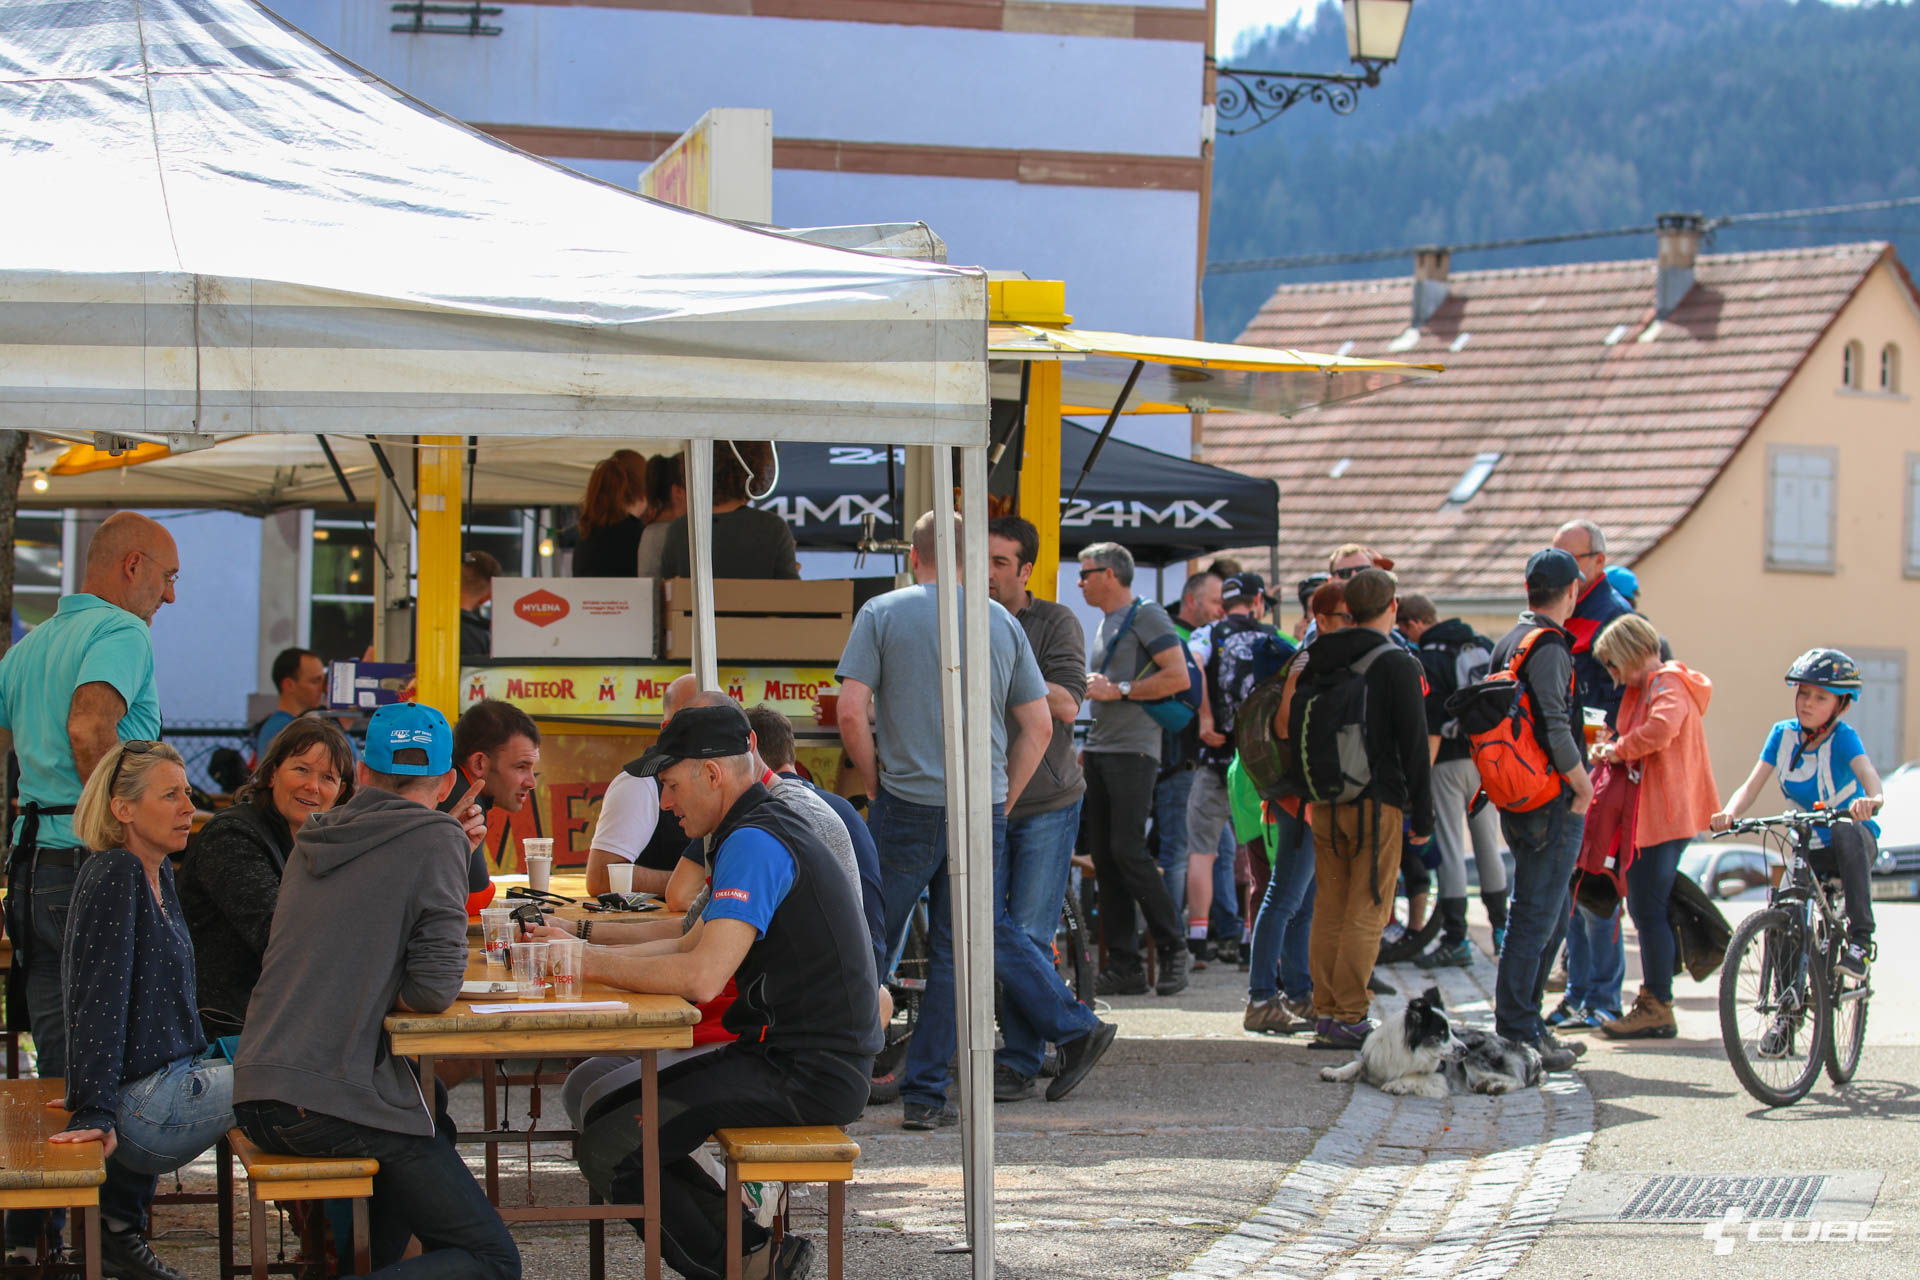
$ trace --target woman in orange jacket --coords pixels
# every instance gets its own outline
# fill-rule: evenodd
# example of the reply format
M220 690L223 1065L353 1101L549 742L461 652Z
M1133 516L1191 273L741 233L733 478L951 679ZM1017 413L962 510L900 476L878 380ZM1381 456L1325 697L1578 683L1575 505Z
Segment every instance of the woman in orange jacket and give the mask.
M1638 766L1640 776L1636 834L1637 853L1626 871L1628 908L1639 937L1644 982L1633 1006L1625 1015L1600 1027L1609 1038L1670 1038L1678 1034L1671 999L1677 945L1668 918L1669 900L1684 848L1707 824L1719 805L1702 720L1711 696L1711 680L1676 661L1661 662L1659 634L1645 618L1630 613L1611 622L1594 642L1594 654L1624 689L1617 720L1619 737L1594 747L1595 760Z

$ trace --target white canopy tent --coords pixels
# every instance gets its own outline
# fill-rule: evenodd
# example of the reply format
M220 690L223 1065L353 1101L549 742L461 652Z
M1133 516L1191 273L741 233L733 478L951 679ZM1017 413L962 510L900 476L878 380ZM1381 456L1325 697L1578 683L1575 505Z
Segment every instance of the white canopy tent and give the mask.
M44 0L0 6L0 167L10 199L0 202L0 427L84 440L93 433L189 445L191 436L245 433L443 438L422 465L422 492L453 508L453 541L422 503L421 655L450 646L452 607L427 600L428 545L457 547L458 436L687 440L697 609L696 665L711 681L714 659L708 537L712 438L772 438L961 447L966 572L984 583L987 293L983 274L841 251L673 210L514 150L431 111L245 0ZM965 855L952 860L969 1235L975 1276L992 1275L991 957L970 944L992 936L987 664L961 665L960 547L944 522L939 545L942 687L953 838ZM985 591L967 596L964 633L973 653L987 650ZM951 492L952 453L931 448L937 492Z

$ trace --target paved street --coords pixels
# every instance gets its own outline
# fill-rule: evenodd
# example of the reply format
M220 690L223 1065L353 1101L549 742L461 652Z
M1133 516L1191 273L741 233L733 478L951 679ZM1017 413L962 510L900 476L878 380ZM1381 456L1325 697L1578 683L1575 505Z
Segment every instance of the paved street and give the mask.
M1806 1280L1920 1274L1920 1148L1908 1140L1920 1110L1920 904L1880 905L1882 951L1861 1079L1842 1093L1823 1082L1797 1107L1769 1113L1739 1089L1721 1053L1711 990L1685 981L1678 987L1682 1035L1676 1043L1594 1044L1579 1072L1506 1099L1394 1100L1365 1087L1324 1084L1316 1073L1340 1056L1309 1051L1302 1039L1246 1036L1238 1027L1245 976L1216 964L1176 1001L1137 996L1110 1002L1123 1037L1088 1083L1066 1103L1025 1102L998 1109L998 1273L1014 1280L1275 1277L1641 1277L1661 1267L1685 1276L1740 1277L1788 1269ZM958 1133L908 1134L888 1107L872 1109L853 1129L866 1152L851 1200L847 1276L962 1280L969 1260L943 1251L962 1236ZM1612 1220L1626 1196L1656 1174L1830 1175L1814 1218L1887 1224L1887 1243L1749 1243L1742 1224L1719 1256L1701 1221L1643 1224ZM161 1206L159 1250L191 1275L213 1274L210 1206ZM585 1273L586 1235L579 1227L518 1227L530 1277ZM1491 963L1440 975L1449 1002L1468 1020L1487 1021ZM538 1146L533 1182L543 1198L574 1196L578 1184L563 1147ZM637 1275L641 1256L630 1230L610 1230L609 1275ZM463 1123L477 1122L478 1094L470 1083L453 1094ZM799 1201L798 1229L817 1232L819 1198ZM528 1187L516 1154L504 1185L517 1203ZM189 1188L212 1185L209 1161L188 1170ZM1417 991L1423 975L1396 968L1391 980Z

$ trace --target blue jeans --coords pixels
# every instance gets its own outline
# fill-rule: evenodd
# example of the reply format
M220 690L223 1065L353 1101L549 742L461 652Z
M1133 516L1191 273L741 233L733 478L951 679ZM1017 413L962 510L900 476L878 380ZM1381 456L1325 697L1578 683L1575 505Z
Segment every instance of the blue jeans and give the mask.
M868 820L880 857L888 937L898 937L905 930L913 908L924 891L929 897L929 977L908 1052L902 1100L937 1107L945 1104L957 1034L945 809L905 802L881 790L870 802ZM1024 1077L1038 1073L1046 1043L1065 1044L1082 1037L1100 1025L1092 1011L1077 1001L1058 976L1051 960L1015 922L1007 907L1006 821L1000 805L994 807L995 918L993 937L995 977L1000 984L1003 1046L996 1060Z
M1268 883L1256 914L1250 961L1249 999L1257 1003L1284 991L1290 1000L1310 998L1312 991L1309 957L1311 923L1315 893L1315 856L1310 825L1282 810L1277 815L1278 840L1274 848Z
M1187 810L1195 775L1194 769L1182 767L1159 780L1154 787L1154 826L1157 849L1156 861L1172 903L1175 919L1180 923L1179 936L1185 937L1186 882L1189 856L1188 843Z
M112 1159L145 1176L153 1177L174 1171L215 1145L233 1125L233 1068L225 1061L183 1057L139 1080L123 1086L115 1127L118 1143Z
M1242 932L1242 925L1238 907L1239 899L1235 870L1238 848L1233 836L1232 824L1230 819L1221 834L1213 868L1213 895L1209 917L1209 938L1239 942Z
M1507 933L1499 960L1496 981L1495 1019L1497 1032L1510 1040L1537 1042L1546 1030L1540 1013L1547 978L1567 925L1570 875L1578 856L1585 818L1573 813L1565 795L1531 812L1501 812L1501 826L1515 861Z
M517 1280L521 1273L520 1256L510 1233L454 1146L452 1127L442 1113L438 1132L432 1136L395 1133L274 1101L242 1102L235 1107L236 1125L263 1149L290 1155L373 1158L378 1161L370 1204L371 1255L376 1275L400 1280ZM424 1252L416 1258L400 1261L410 1235L419 1237Z
M1621 1008L1621 995L1625 966L1624 941L1619 925L1621 918L1618 908L1610 917L1602 917L1575 903L1571 908L1566 928L1566 943L1568 962L1568 983L1565 998L1574 1006L1599 1012L1618 1013Z
M1062 914L1083 801L1077 797L1064 808L1007 821L1005 841L1008 870L1007 901L1014 920L1049 956Z
M1676 944L1668 913L1669 901L1681 858L1689 841L1685 837L1640 849L1627 869L1627 905L1638 935L1644 988L1663 1003L1671 1003L1676 957Z

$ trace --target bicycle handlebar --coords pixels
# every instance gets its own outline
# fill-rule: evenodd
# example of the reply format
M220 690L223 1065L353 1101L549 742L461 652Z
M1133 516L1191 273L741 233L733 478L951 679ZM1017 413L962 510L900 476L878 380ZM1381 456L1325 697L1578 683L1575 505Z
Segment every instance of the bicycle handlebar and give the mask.
M1790 810L1780 814L1767 817L1737 819L1731 822L1725 831L1712 833L1712 838L1722 838L1733 834L1758 832L1777 827L1785 827L1797 831L1805 827L1855 823L1854 819L1844 811L1815 810L1811 811Z

